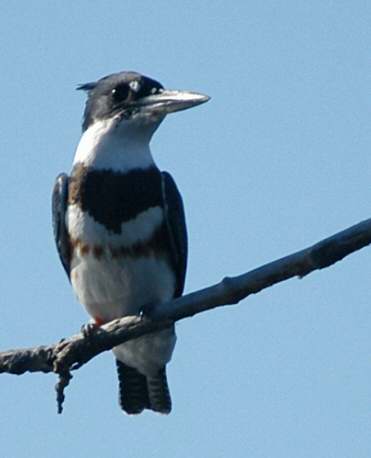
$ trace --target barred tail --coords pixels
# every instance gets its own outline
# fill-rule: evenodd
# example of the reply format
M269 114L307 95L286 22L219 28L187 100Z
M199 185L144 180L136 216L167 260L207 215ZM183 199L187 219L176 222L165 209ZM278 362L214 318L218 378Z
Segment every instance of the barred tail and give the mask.
M149 408L149 402L146 377L140 373L135 369L128 366L118 360L116 360L119 382L119 402L122 409L129 414L140 414L145 408Z
M159 412L165 414L169 414L172 406L170 394L167 381L166 371L166 367L164 367L154 376L147 376L147 381L148 395L150 403L150 408L154 411Z
M171 413L171 400L167 380L165 367L160 370L159 373L153 376L146 376L142 374L135 369L126 365L120 361L116 359L119 381L119 402L122 409L129 414L140 414L144 409L148 409L165 414Z

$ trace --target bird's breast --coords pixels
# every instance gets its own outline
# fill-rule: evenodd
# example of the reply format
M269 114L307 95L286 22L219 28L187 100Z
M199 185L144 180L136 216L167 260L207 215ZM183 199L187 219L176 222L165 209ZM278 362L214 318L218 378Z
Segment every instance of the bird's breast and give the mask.
M71 281L78 298L92 316L108 320L124 315L137 313L140 308L149 303L168 300L173 296L175 287L175 276L171 268L169 256L168 236L164 219L161 185L161 175L158 169L134 171L123 174L107 171L87 170L82 166L72 172L66 221L70 239L72 256L71 263Z
M145 169L135 168L124 173L110 169L102 170L87 166L81 163L77 163L72 170L69 187L68 200L69 205L77 205L83 212L87 213L97 222L101 224L109 231L115 234L122 234L122 224L134 221L139 214L156 207L163 207L162 186L162 179L161 174L157 167L152 166Z

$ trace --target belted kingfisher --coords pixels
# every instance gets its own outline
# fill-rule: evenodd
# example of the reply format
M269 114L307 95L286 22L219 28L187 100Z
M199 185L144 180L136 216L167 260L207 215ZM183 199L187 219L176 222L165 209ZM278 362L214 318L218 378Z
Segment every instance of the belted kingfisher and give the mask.
M209 100L208 96L192 92L165 90L159 82L135 72L123 71L77 87L88 94L83 118L82 135L76 151L70 176L61 173L56 179L52 199L53 229L59 256L77 297L98 326L118 317L140 314L144 308L181 296L184 286L187 258L187 237L182 198L171 175L158 169L152 157L149 145L152 136L167 114L196 106ZM172 327L129 341L114 348L119 379L119 399L122 409L129 414L138 414L146 409L166 414L171 411L171 400L166 378L166 364L170 361L176 340L175 329Z

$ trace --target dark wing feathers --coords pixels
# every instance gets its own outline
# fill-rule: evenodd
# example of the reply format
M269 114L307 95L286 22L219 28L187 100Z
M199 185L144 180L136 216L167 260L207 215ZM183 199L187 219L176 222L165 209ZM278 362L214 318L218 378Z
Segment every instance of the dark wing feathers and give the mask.
M175 267L177 280L176 290L174 296L177 297L181 296L184 288L187 260L188 249L187 236L184 208L181 196L172 177L168 172L164 171L162 174L163 192L165 207L165 218L171 244L173 262Z
M70 278L70 252L71 250L69 237L65 222L65 218L68 200L68 176L63 173L57 176L53 190L52 199L52 217L54 237L60 259L69 278Z

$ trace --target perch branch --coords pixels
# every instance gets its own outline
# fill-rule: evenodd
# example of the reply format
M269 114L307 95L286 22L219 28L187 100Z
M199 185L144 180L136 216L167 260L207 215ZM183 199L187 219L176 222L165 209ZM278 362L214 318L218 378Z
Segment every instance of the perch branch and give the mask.
M167 327L174 322L220 306L235 304L247 297L273 285L296 276L303 277L313 271L327 267L371 243L371 219L368 219L302 250L264 265L251 271L236 277L226 277L219 283L154 307L150 314L145 316L132 316L114 320L96 329L88 336L80 333L53 345L0 352L0 373L22 374L26 372L55 372L60 376L56 387L59 412L61 410L64 397L63 391L71 379L71 370L77 369L97 355L121 343Z

